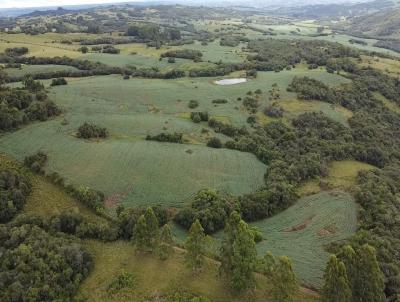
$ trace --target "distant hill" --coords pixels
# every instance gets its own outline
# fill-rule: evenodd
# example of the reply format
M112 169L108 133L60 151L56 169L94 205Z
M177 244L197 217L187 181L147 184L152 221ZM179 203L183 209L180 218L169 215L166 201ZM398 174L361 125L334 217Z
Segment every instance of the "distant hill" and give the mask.
M279 14L297 18L306 19L328 19L346 17L350 17L359 16L375 12L382 11L380 10L391 8L395 6L395 2L388 0L377 0L369 2L349 3L338 3L320 4L289 7L283 7L275 11Z
M351 18L344 23L340 25L343 29L352 34L358 36L368 37L380 39L400 39L400 7L385 10L362 16Z

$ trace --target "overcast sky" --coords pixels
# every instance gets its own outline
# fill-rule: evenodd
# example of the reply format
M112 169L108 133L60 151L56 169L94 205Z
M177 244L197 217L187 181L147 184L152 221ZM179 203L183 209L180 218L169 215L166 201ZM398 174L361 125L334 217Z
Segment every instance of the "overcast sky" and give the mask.
M146 2L146 0L0 0L0 8L20 8L29 7L52 6L81 5L86 4L112 3L131 2ZM358 1L356 0L289 0L285 1L277 0L243 0L244 3L249 2L257 2L258 4L263 3L268 4L272 3L281 5L285 2L292 4L319 3L324 3L353 2ZM188 0L179 0L176 2L186 2L195 3L198 1ZM231 0L215 0L218 2L225 2L229 5L229 2L234 2ZM215 2L211 0L200 0L200 2L211 2ZM361 2L366 1L366 0L357 0ZM239 0L234 0L235 3ZM161 1L159 0L152 0L155 1Z

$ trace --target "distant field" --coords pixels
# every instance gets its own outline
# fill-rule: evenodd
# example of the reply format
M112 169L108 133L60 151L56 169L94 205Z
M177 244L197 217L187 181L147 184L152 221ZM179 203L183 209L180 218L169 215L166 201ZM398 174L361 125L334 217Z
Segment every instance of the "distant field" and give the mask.
M291 207L285 211L271 218L251 224L258 227L263 233L265 240L257 245L259 254L264 255L267 251L271 251L275 255L288 255L293 261L295 271L304 283L314 286L320 287L322 285L323 273L326 263L329 258L329 253L325 252L325 247L334 241L341 240L350 236L356 231L357 225L357 214L356 205L349 194L338 192L325 192L318 194L300 199Z
M15 68L8 68L4 69L8 76L13 77L20 77L29 74L47 73L49 72L70 71L77 71L78 69L74 67L70 66L58 65L22 65L21 69Z
M392 76L399 76L400 74L400 60L396 60L381 58L366 56L361 56L362 59L361 66L366 67L371 67L377 69L386 73Z
M286 92L286 88L295 75L307 75L331 84L345 82L345 78L319 70L312 70L297 68L291 71L275 72L260 72L257 78L244 84L229 86L219 86L214 83L215 78L186 78L173 80L139 79L123 80L121 76L107 76L69 79L69 85L55 87L50 90L50 97L65 110L65 114L61 117L47 122L31 124L18 131L0 137L0 150L20 159L41 149L50 155L49 170L56 171L76 183L88 185L106 192L110 207L119 201L129 205L164 203L173 206L179 206L193 193L204 187L212 187L235 194L241 194L251 192L263 185L263 177L266 167L251 154L228 150L215 150L204 146L210 136L216 135L209 129L210 133L203 133L202 128L209 128L205 123L195 124L189 119L190 111L187 104L192 99L198 100L200 105L194 111L208 111L211 116L239 126L245 125L248 114L241 106L241 102L235 99L240 96L244 97L249 90L263 89L264 93L260 99L260 111L269 103L267 92L275 81L280 86L282 98L293 98L293 94ZM91 121L106 127L110 133L110 139L98 142L87 142L74 137L77 128L85 121ZM178 145L143 141L145 135L176 131L184 133L184 138L193 145ZM227 104L214 105L211 100L222 98L229 100ZM223 140L227 140L224 136L218 135ZM67 125L61 123L65 118Z

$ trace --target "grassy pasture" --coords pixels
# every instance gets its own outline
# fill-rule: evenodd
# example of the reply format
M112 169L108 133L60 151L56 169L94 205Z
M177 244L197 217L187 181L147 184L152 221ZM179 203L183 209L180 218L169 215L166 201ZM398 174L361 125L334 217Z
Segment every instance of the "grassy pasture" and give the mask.
M77 71L78 69L74 67L70 66L58 65L54 65L48 64L50 65L22 65L21 69L17 68L8 68L4 69L8 76L13 77L17 77L24 76L30 74L34 74L51 72L66 71Z
M385 97L379 93L375 92L374 95L378 100L382 101L385 106L389 109L397 113L400 113L400 106L398 105L394 102L390 100L389 100Z
M86 246L94 257L95 268L81 286L78 297L82 297L85 301L117 301L121 302L130 301L158 301L167 292L175 292L179 289L184 289L196 294L205 296L214 302L272 301L269 283L268 279L260 275L256 275L258 289L251 293L240 296L234 296L221 279L217 277L218 271L218 263L209 259L204 269L195 276L185 267L182 250L177 250L173 257L165 261L160 261L149 255L135 255L132 244L125 242L103 243L95 241L85 241ZM135 280L133 288L124 289L113 295L107 294L107 288L112 278L124 271L134 274ZM295 302L308 302L317 301L316 295L309 291L302 289L296 298Z
M285 111L284 116L290 119L292 117L301 114L305 112L317 112L321 111L330 118L336 121L345 125L348 125L348 120L353 115L351 111L339 105L335 105L323 102L317 101L305 101L295 99L291 100L285 100L278 103Z
M257 227L263 232L265 240L256 245L260 255L270 251L275 255L288 255L292 260L294 265L294 269L301 279L303 283L313 286L320 287L323 281L323 272L330 253L325 252L325 247L333 242L344 239L350 236L356 231L357 223L357 214L356 205L350 195L338 191L336 192L324 192L300 199L291 207L285 211L271 218L250 224Z
M122 202L128 205L144 205L161 203L171 206L178 206L183 202L193 193L204 187L212 187L235 194L240 194L253 191L263 184L263 177L266 167L256 159L253 155L236 151L211 149L203 146L172 144L142 141L133 141L125 139L111 139L100 142L89 142L80 140L72 136L60 126L59 121L50 121L45 128L37 124L25 128L10 136L5 137L1 144L8 153L15 154L19 160L29 154L42 150L50 155L49 170L57 171L74 183L87 185L105 192L109 198L107 203L111 206L118 202Z
M394 60L390 59L373 57L369 56L361 56L362 61L360 65L363 67L371 67L377 69L386 73L392 76L399 76L400 74L400 60Z
M278 73L270 72L260 72L257 78L244 84L229 86L217 86L212 78L186 78L173 80L141 79L124 80L119 76L107 76L69 79L69 85L51 88L50 97L66 111L62 117L47 122L31 124L18 131L0 137L0 150L21 159L28 155L41 150L46 152L50 155L49 170L56 171L79 184L85 184L103 191L108 195L110 206L120 201L128 205L163 203L173 206L178 206L188 198L191 194L204 187L212 187L235 194L247 193L256 189L263 184L263 177L266 167L250 154L227 150L216 150L203 146L211 134L202 133L202 128L208 128L205 123L196 124L189 120L190 110L187 106L189 99L197 99L201 105L194 111L208 111L210 115L237 125L245 125L248 113L241 108L241 103L235 99L240 96L244 97L247 91L261 88L264 92L260 102L260 110L268 103L267 92L275 81L280 85L283 98L294 98L285 89L295 75L305 75L320 79L328 83L340 83L346 80L338 75L329 74L322 70L309 70L298 68ZM76 129L85 121L90 121L106 127L110 133L110 139L97 142L88 142L75 138ZM147 134L156 134L164 131L171 132L183 132L185 139L192 145L177 145L142 141ZM212 105L212 99L227 98L228 104ZM60 123L65 119L68 124Z
M44 177L24 170L32 185L32 190L22 211L23 214L32 214L40 216L44 218L48 218L65 210L76 209L91 222L104 222L104 219L95 214L81 203L73 198L64 191L51 183ZM0 169L25 169L21 164L8 156L0 153Z
M348 191L356 185L356 179L360 171L366 170L370 170L375 168L374 166L364 163L352 160L346 160L342 161L335 161L330 164L328 176L317 180L311 180L307 182L300 188L299 193L300 195L304 196L320 192L322 190L327 188L332 189L339 189Z

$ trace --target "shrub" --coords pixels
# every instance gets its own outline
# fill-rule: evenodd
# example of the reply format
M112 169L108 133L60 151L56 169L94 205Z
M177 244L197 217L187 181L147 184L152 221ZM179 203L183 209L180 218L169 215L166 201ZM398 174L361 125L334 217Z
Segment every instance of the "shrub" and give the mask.
M48 158L46 154L42 152L39 152L35 154L30 156L25 157L24 161L24 165L31 169L33 172L38 173L44 174L44 167L48 159Z
M64 79L66 78L56 78L58 79L53 79L51 84L50 84L51 86L66 85L68 84L66 80Z
M202 121L208 121L209 119L209 117L208 112L191 112L191 113L190 117L193 122L198 123Z
M279 118L283 116L283 112L284 112L282 107L274 105L268 105L264 110L264 114L270 117Z
M179 143L182 144L183 142L183 134L181 133L176 133L172 134L166 133L162 133L154 136L148 135L146 136L146 140L156 141L163 142Z
M223 195L212 189L204 189L196 193L190 206L180 210L174 219L179 224L188 229L189 229L195 220L198 218L206 234L211 234L221 229L225 226L225 222L228 216L232 211L235 206L235 201L232 197Z
M94 124L88 123L86 122L78 128L77 136L80 138L88 139L93 138L105 138L108 136L108 132L106 128L100 127Z
M212 100L212 103L217 104L224 104L228 102L228 100L224 99L216 99Z
M188 106L189 108L193 109L198 107L199 106L199 102L196 100L190 100Z
M9 221L20 211L21 211L26 202L26 198L27 198L31 191L31 186L27 178L22 174L16 171L10 170L4 170L0 172L0 223L5 223Z
M222 147L222 143L219 138L215 137L211 138L207 143L208 148L209 147L216 148L220 148Z

